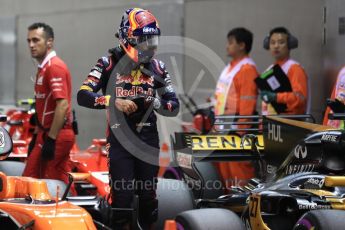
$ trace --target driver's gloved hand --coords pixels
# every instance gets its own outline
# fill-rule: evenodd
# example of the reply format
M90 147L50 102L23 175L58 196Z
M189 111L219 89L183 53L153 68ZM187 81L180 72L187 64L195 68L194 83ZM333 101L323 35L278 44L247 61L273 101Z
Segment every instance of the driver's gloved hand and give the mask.
M151 112L152 112L152 109L159 109L159 108L161 104L159 99L151 96L148 96L144 95L146 96L141 96L131 99L138 107L137 111L129 115L129 117L132 121L139 122L143 122L143 118L144 118L146 113Z
M265 102L268 103L275 102L277 98L276 93L269 91L261 91L260 94L261 99Z
M45 160L52 160L54 159L55 151L55 144L56 140L53 139L48 136L45 139L44 143L42 147L41 154L42 159Z
M141 97L137 97L131 100L134 102L135 102L138 107L138 111L142 111L146 110L150 108L150 106L153 106L153 109L159 109L159 108L161 104L159 99L152 96L139 96Z

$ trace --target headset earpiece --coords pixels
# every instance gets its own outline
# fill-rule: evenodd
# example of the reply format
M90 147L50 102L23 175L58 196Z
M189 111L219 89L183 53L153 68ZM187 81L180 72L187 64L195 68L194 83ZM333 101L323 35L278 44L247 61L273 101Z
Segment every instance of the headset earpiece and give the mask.
M289 50L294 49L298 47L298 39L294 36L290 34L289 33L288 40L288 46Z
M289 50L293 49L298 48L298 39L294 36L289 33L288 36L288 48ZM269 50L270 38L270 36L268 35L264 38L263 43L263 48L267 50Z
M263 48L267 50L269 50L270 36L268 35L264 38L263 43Z

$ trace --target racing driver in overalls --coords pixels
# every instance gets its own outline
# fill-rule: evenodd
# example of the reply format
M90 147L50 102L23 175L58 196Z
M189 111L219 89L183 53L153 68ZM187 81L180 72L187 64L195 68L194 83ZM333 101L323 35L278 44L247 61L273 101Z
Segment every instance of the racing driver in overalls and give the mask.
M107 109L108 126L107 131L107 146L109 150L109 165L112 205L113 208L130 208L135 194L139 196L139 219L143 229L150 229L157 218L157 211L158 203L155 190L157 181L159 153L159 139L157 129L155 112L168 117L176 116L179 111L179 102L173 89L170 77L163 62L153 58L158 45L158 38L160 34L160 29L156 18L151 12L138 8L133 8L125 11L119 28L118 35L120 45L109 50L109 55L99 59L80 88L77 98L79 105L94 109ZM122 210L113 214L113 229L122 229L129 225L131 214ZM102 89L102 94L96 93Z

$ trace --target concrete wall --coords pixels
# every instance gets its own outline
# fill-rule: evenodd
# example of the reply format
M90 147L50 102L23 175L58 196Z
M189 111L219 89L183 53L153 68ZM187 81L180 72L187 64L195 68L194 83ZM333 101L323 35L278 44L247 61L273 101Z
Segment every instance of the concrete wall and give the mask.
M325 38L326 43L324 47L325 59L325 69L324 80L327 92L327 95L330 95L334 85L336 78L337 72L341 67L345 65L345 34L342 34L339 32L340 20L345 17L345 6L343 0L326 0L326 17L325 28L326 34Z
M16 19L13 15L11 16L1 16L0 19L0 80L0 100L1 104L10 105L14 105L15 92L13 89L15 88L16 76Z
M344 65L345 55L345 34L341 34L339 31L339 25L341 18L345 18L345 6L344 1L340 0L327 0L326 9L327 9L326 28L327 33L326 34L326 45L328 57L330 57L335 65L340 66Z

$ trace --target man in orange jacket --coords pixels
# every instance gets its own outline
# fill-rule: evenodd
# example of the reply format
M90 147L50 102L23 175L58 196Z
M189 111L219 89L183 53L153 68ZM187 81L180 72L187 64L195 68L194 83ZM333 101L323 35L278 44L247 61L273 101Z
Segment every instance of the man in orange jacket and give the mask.
M275 102L285 104L287 107L285 114L305 114L307 105L308 86L306 73L300 64L290 58L290 50L298 47L298 39L292 36L286 28L282 27L278 27L271 30L268 37L265 38L264 43L264 48L269 50L275 60L275 64L279 64L280 66L287 76L290 82L292 88L292 92L282 92L276 93L269 91L261 91L260 96L262 100L262 115L269 115L276 114L276 112L270 103ZM272 68L272 64L268 69Z
M216 102L215 109L215 115L253 115L255 112L257 96L257 88L254 80L258 75L255 63L249 56L252 47L253 35L250 31L244 28L233 28L228 34L227 53L232 59L230 63L223 70L217 83L215 95ZM235 180L237 184L243 182L243 183L254 176L254 169L250 162L231 162L227 163L219 163L218 168L224 182L228 185L234 185L234 183L228 184L231 180ZM249 128L243 125L236 128Z
M345 65L339 72L337 78L337 80L332 93L331 98L333 100L337 100L345 106ZM323 123L325 125L327 125L335 128L344 129L345 127L344 121L340 120L329 120L327 115L333 112L329 107L327 107L324 118Z

